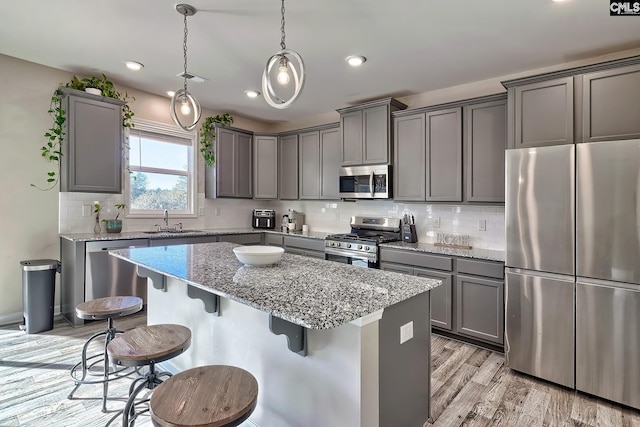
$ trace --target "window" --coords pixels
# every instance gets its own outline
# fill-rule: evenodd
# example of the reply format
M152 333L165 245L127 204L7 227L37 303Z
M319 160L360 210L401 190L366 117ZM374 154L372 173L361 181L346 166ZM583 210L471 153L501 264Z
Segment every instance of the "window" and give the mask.
M195 216L195 188L196 182L194 148L196 141L196 133L183 131L176 127L165 124L136 120L134 128L130 129L129 138L128 162L130 173L125 178L128 216L153 217L162 215L165 209L182 216Z

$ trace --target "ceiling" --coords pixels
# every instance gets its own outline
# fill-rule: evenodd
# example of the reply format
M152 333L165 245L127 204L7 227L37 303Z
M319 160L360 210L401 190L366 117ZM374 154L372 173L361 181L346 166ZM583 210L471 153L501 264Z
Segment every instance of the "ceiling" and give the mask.
M289 109L277 110L268 106L263 98L249 99L243 94L246 89L261 89L260 79L267 59L280 48L280 0L188 0L199 11L188 19L188 71L209 79L203 83L189 82L189 91L208 109L233 113L268 122L293 121L369 100L390 96L400 97L610 53L640 47L640 16L610 17L606 0L569 0L559 3L548 0L482 0L458 2L427 0L290 0L286 2L286 45L302 54L307 70L307 81L301 96ZM176 0L22 0L3 3L0 19L0 53L82 75L104 73L114 82L164 96L165 90L182 88L182 80L175 75L183 70L183 17L175 11ZM350 68L343 59L352 54L363 54L369 60L359 68ZM143 70L134 73L126 69L124 60L137 60L145 65Z

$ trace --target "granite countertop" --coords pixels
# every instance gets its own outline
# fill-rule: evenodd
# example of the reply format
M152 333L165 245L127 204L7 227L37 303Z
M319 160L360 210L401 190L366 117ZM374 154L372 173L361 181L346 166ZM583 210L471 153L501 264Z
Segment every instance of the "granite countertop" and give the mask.
M374 269L361 268L345 264L284 253L280 262L272 266L246 266L237 260L232 249L238 245L226 242L127 249L110 251L110 254L164 275L178 279L200 288L271 314L301 326L313 329L328 329L337 327L439 286L441 282L437 280Z
M407 243L400 241L398 242L385 243L379 246L391 249L392 248L415 251L446 255L479 259L503 262L505 261L505 252L500 250L478 249L459 249L450 247L436 246L432 243L423 243L419 242L415 243Z
M182 232L178 233L174 232L153 232L137 231L117 233L104 233L100 234L90 233L73 233L59 234L59 237L75 242L80 242L135 239L160 239L187 237L210 236L237 234L264 233L262 232L284 235L288 235L323 240L330 233L326 232L314 232L312 231L305 233L299 231L285 233L277 230L245 228L229 228L227 229L214 229Z

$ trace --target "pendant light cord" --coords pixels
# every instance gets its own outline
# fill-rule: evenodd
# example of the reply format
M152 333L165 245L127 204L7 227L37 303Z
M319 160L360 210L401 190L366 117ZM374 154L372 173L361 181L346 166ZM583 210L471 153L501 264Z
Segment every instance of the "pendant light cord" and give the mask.
M187 20L187 13L185 10L184 17L184 39L183 43L184 61L184 88L185 94L187 91L187 39L188 35Z
M282 50L286 49L285 38L285 11L284 0L282 0L281 9L281 41L280 45Z

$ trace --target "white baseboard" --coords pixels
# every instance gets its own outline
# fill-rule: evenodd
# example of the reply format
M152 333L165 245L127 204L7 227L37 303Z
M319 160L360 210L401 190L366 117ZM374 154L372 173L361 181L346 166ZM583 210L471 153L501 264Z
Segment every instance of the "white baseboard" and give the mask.
M16 312L18 313L0 314L0 326L8 325L12 324L21 323L23 322L23 312ZM54 317L60 314L60 306L54 306Z

